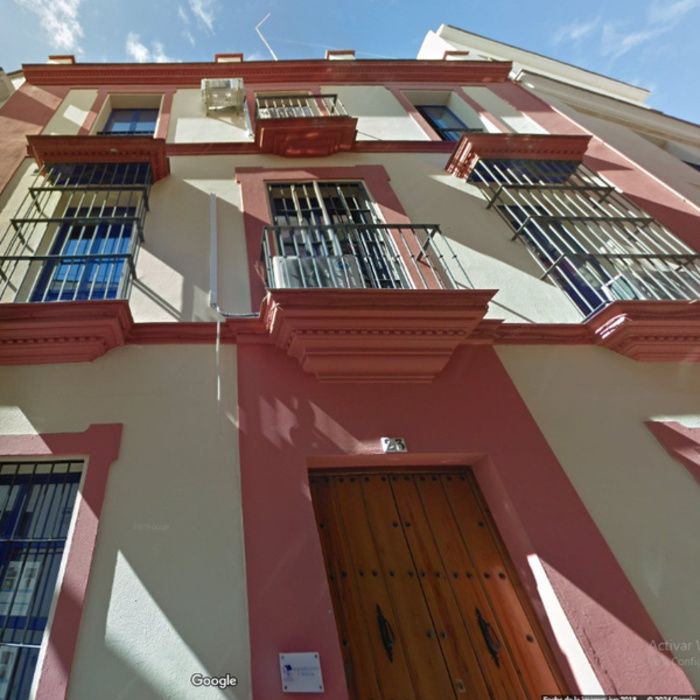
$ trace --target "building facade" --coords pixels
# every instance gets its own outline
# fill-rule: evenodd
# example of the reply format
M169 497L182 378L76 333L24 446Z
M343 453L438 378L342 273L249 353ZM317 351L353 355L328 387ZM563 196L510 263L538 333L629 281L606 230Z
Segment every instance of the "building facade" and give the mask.
M352 51L329 52L324 60L246 61L241 54L218 54L210 64L88 64L60 55L1 82L0 140L0 698L281 698L294 694L332 698L538 698L544 693L689 693L700 686L697 592L700 455L700 127L648 109L640 89L443 25L427 35L417 60L356 60Z

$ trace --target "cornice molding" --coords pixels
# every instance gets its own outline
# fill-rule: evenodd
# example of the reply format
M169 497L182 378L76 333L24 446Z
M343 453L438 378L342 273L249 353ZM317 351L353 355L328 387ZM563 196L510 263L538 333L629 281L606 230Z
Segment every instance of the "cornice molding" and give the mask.
M700 301L695 301L628 301L613 303L590 318L587 323L594 335L597 344L636 360L651 362L662 361L685 362L700 362Z
M531 159L581 161L591 139L590 135L573 135L486 133L467 134L459 141L446 167L446 171L462 178L468 177L478 161L482 159Z
M45 304L28 303L0 305L0 364L10 365L21 364L39 364L92 361L111 349L125 344L129 330L134 325L127 301L99 301L95 302L61 302Z
M273 344L298 361L302 369L322 381L401 382L430 382L445 366L458 346L464 343L485 315L493 290L272 290L264 301L261 315Z
M150 162L154 182L169 174L169 163L166 153L165 139L145 136L104 136L82 135L69 136L55 135L31 135L27 137L29 155L34 157L40 167L47 163L68 163L107 162L119 163L138 162Z
M700 302L615 302L583 323L562 324L510 323L484 317L494 290L274 289L264 298L259 316L225 319L218 330L219 343L274 344L299 362L304 370L326 381L431 381L444 367L458 345L591 345L609 349L633 360L647 362L700 362ZM126 300L114 301L0 304L0 364L36 364L90 361L124 344L209 344L217 342L217 322L134 322Z
M364 60L344 61L318 60L294 60L290 61L262 61L160 64L102 64L78 63L74 65L26 64L22 68L26 81L36 85L69 85L75 87L87 86L165 84L183 87L199 87L201 79L239 77L250 84L290 83L381 84L388 82L417 82L461 84L480 84L507 81L512 65L509 61Z

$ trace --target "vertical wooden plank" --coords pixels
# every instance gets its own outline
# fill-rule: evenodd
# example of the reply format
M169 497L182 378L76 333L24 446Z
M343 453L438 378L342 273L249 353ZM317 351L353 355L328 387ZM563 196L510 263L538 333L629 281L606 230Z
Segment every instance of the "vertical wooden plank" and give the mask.
M310 479L311 492L329 581L335 617L340 639L349 693L351 700L383 700L379 685L379 674L365 631L370 621L366 619L355 577L347 574L353 567L348 548L342 537L337 515L334 511L332 488L329 476L315 476Z
M426 698L449 698L440 694L422 693L412 682L412 659L407 659L407 645L411 640L405 636L399 619L404 610L384 575L385 563L380 560L381 554L375 546L372 530L375 524L370 523L363 499L362 484L376 477L364 476L339 476L332 478L334 510L341 530L340 535L348 549L351 566L345 570L348 576L353 576L359 593L363 614L362 624L366 643L371 650L377 670L383 700L422 700ZM378 605L396 634L391 660L384 646L377 618Z
M482 669L495 698L507 700L523 699L527 697L517 669L513 663L505 643L505 634L478 579L478 573L463 540L442 485L442 478L452 478L438 475L418 476L419 491L425 512L435 539L439 544L443 563L450 573L449 581L460 608L462 617L472 639L477 641L475 649ZM485 636L478 619L478 611L489 625L501 647L496 660L490 652ZM466 574L455 578L454 573Z
M416 574L416 570L400 524L400 519L387 477L373 475L362 479L362 494L374 541L396 616L396 629L406 653L416 695L422 700L454 700L456 697L430 613Z
M390 481L400 517L400 523L409 546L417 572L418 579L434 620L437 634L450 674L455 692L460 697L478 700L492 697L474 651L481 640L471 638L469 629L464 623L449 580L450 575L456 579L467 575L462 571L448 572L444 566L416 487L415 475L404 475Z
M526 611L526 598L491 518L484 510L473 477L467 473L450 477L442 476L442 482L458 527L478 570L480 581L498 618L508 649L521 672L525 684L531 697L566 692L564 686L546 641L532 614Z

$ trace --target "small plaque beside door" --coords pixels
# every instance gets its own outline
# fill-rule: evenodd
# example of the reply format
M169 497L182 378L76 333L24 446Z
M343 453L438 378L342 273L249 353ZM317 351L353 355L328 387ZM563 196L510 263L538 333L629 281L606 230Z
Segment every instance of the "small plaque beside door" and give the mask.
M318 652L303 652L301 653L280 653L279 656L282 687L284 693L324 693L324 688Z

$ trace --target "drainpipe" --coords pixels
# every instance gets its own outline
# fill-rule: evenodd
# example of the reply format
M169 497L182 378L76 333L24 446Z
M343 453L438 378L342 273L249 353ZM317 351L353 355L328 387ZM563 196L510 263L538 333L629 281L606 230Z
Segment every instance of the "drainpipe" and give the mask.
M210 193L210 205L209 209L210 215L210 288L209 303L211 308L221 319L238 318L251 318L260 319L260 313L232 313L224 311L219 307L218 300L218 237L217 214L217 198L214 193Z

